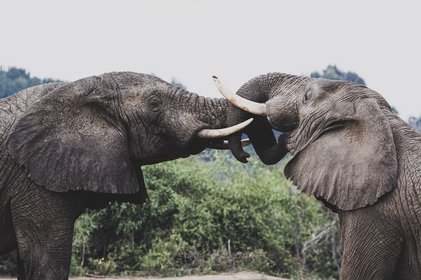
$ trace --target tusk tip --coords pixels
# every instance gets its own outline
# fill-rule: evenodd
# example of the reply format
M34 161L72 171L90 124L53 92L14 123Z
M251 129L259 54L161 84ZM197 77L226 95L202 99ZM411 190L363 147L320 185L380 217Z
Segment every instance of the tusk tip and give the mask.
M244 122L245 126L249 125L254 119L255 118L250 118Z
M215 76L212 76L214 82L217 88L219 89L220 87L221 82L220 81L218 77L214 75Z
M199 138L203 138L207 139L224 137L240 131L250 124L253 120L253 118L249 118L249 119L245 121L230 127L219 129L203 129L198 132L197 135Z

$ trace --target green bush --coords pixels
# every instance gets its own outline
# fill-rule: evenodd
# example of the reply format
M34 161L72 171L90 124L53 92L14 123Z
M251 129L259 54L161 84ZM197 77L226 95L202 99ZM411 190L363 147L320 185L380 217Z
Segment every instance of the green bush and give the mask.
M109 273L139 275L177 275L197 273L207 273L247 269L283 276L294 277L310 274L320 277L336 277L339 265L338 236L336 217L317 201L296 191L282 173L283 163L272 167L264 166L256 159L245 165L238 163L226 152L213 151L205 155L207 159L211 156L212 160L195 157L144 167L144 175L150 198L143 207L131 204L111 204L108 208L98 211L89 211L77 220L73 250L73 274L79 274L85 271L93 273Z
M15 252L2 256L0 256L0 276L13 276L17 275L16 255L16 252Z

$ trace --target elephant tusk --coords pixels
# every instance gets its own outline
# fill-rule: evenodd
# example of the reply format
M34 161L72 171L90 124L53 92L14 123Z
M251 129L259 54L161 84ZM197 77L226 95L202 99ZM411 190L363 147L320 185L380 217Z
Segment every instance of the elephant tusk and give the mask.
M226 150L230 149L228 140L223 140L223 141L215 143L211 143L208 147L214 149L222 150ZM243 147L247 146L251 144L251 142L248 138L241 140L241 146Z
M254 102L237 95L233 93L224 86L216 76L213 76L213 78L215 85L222 95L229 101L234 105L239 108L252 114L258 115L261 116L267 116L266 105L262 103Z
M251 144L251 142L249 138L245 138L247 139L242 139L241 142L241 146L244 147L245 147ZM229 144L227 140L224 140L224 145L227 149L229 148L228 144Z
M253 120L253 118L251 118L247 120L236 125L230 127L219 129L203 129L198 132L197 135L200 138L208 139L217 138L228 136L232 134L241 130L250 124Z

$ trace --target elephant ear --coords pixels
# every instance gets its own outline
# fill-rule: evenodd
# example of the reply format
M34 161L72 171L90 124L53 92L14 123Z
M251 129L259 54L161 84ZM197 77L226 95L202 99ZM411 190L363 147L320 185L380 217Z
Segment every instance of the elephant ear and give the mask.
M383 113L375 100L371 98L364 98L355 109L355 121L347 122L344 128L337 130L331 130L323 134L316 140L295 155L285 168L285 173L299 189L308 194L313 194L320 199L324 200L342 210L351 210L367 206L376 202L381 196L390 191L396 186L398 167L396 151L392 131L384 113Z
M114 194L126 194L142 192L145 194L143 178L140 167L134 165L129 152L127 136L122 124L110 113L110 104L116 104L112 96L100 77L92 77L66 84L48 93L28 109L23 116L17 119L7 140L7 148L12 157L29 171L29 175L35 183L55 192L63 192L73 190L82 190L94 192Z

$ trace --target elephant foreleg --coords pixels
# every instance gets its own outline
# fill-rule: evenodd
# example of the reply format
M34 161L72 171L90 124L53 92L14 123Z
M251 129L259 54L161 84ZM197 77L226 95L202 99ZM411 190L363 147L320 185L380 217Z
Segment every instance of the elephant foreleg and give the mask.
M0 211L0 255L2 255L12 251L16 249L17 247L16 240L11 217L10 210L9 212L7 208L7 211L1 212L1 208Z
M75 210L76 202L64 194L53 193L45 190L40 187L34 186L26 192L14 198L11 203L12 215L18 247L18 257L19 279L68 279L73 233L74 222L77 217Z
M2 232L0 232L0 255L2 255L10 252L16 249L17 247L15 235L13 230L13 226L11 226L7 228L9 229L10 227L10 231Z
M343 256L340 279L347 280L353 280L374 279L372 280L413 279L411 278L402 278L398 273L398 266L403 247L403 241L398 229L392 227L384 217L375 214L375 210L371 208L365 208L358 210L339 213L341 225L341 233Z

